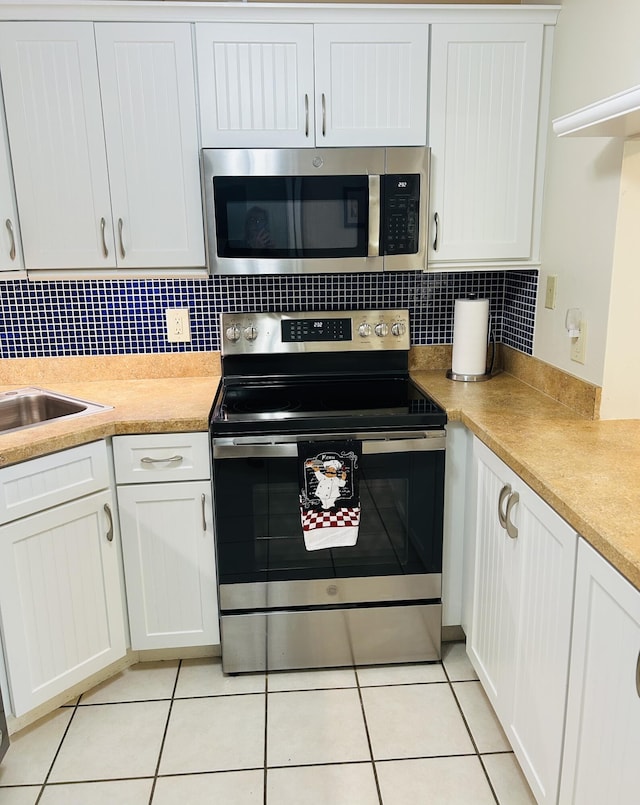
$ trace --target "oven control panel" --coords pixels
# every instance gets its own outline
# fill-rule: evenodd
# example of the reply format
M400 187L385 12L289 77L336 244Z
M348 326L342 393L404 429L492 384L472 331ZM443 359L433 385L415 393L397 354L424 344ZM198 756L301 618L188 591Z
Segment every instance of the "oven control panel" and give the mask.
M223 313L221 321L222 354L259 354L346 351L405 350L410 348L409 315L407 310L366 310L362 311L307 311L268 313Z

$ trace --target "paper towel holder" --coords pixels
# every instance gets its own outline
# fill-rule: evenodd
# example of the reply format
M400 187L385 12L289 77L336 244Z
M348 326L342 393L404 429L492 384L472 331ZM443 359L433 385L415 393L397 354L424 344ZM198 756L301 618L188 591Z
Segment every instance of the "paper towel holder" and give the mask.
M493 376L496 353L496 347L495 332L493 327L491 314L489 314L489 336L492 347L491 361L488 367L484 373L476 374L470 374L456 373L451 369L447 370L446 377L451 380L469 382L480 382L488 380ZM467 298L472 299L477 298L475 294L469 294Z

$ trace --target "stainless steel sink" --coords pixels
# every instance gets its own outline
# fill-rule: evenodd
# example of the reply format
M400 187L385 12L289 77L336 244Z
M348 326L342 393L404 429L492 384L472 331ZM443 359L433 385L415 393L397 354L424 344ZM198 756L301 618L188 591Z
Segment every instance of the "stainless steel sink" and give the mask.
M20 389L0 394L0 434L32 427L62 418L73 418L110 409L111 407L76 398L63 395L37 387L27 387Z

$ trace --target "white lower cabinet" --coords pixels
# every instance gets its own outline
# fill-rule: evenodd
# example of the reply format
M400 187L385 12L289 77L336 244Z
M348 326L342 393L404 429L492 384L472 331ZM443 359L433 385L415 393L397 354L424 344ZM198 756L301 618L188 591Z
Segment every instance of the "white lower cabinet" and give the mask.
M31 510L37 512L3 524L0 530L0 615L6 667L13 715L20 716L123 657L126 652L126 630L123 612L118 533L111 492L107 488L81 497L68 490L66 499L78 498L46 509L47 500L56 497L56 490L77 488L83 490L108 484L106 449L104 443L99 442L6 468L0 474L0 481L4 492L21 491L23 500L31 499ZM84 466L87 476L81 477Z
M210 474L206 433L124 436L113 438L131 639L132 649L161 649L219 644L218 606ZM130 483L131 478L144 482Z
M473 448L477 488L474 586L471 627L467 645L470 658L510 742L537 801L542 804L557 802L563 738L565 704L568 669L577 534L567 524L484 445L475 439Z
M640 593L581 538L578 550L574 623L567 711L567 722L559 805L629 805L640 801L640 617Z

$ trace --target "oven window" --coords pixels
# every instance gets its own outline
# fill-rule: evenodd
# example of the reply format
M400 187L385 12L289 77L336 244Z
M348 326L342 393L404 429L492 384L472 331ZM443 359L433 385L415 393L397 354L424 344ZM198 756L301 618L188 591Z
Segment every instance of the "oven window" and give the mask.
M214 461L214 485L219 579L222 584L254 582L429 573L441 573L444 479L444 451L363 455L359 473L361 517L356 546L306 551L303 539L298 499L297 460L293 458L254 458L222 459Z
M366 176L315 176L311 177L214 177L213 183L216 225L217 253L219 257L240 258L300 258L365 257L368 249L368 180Z

